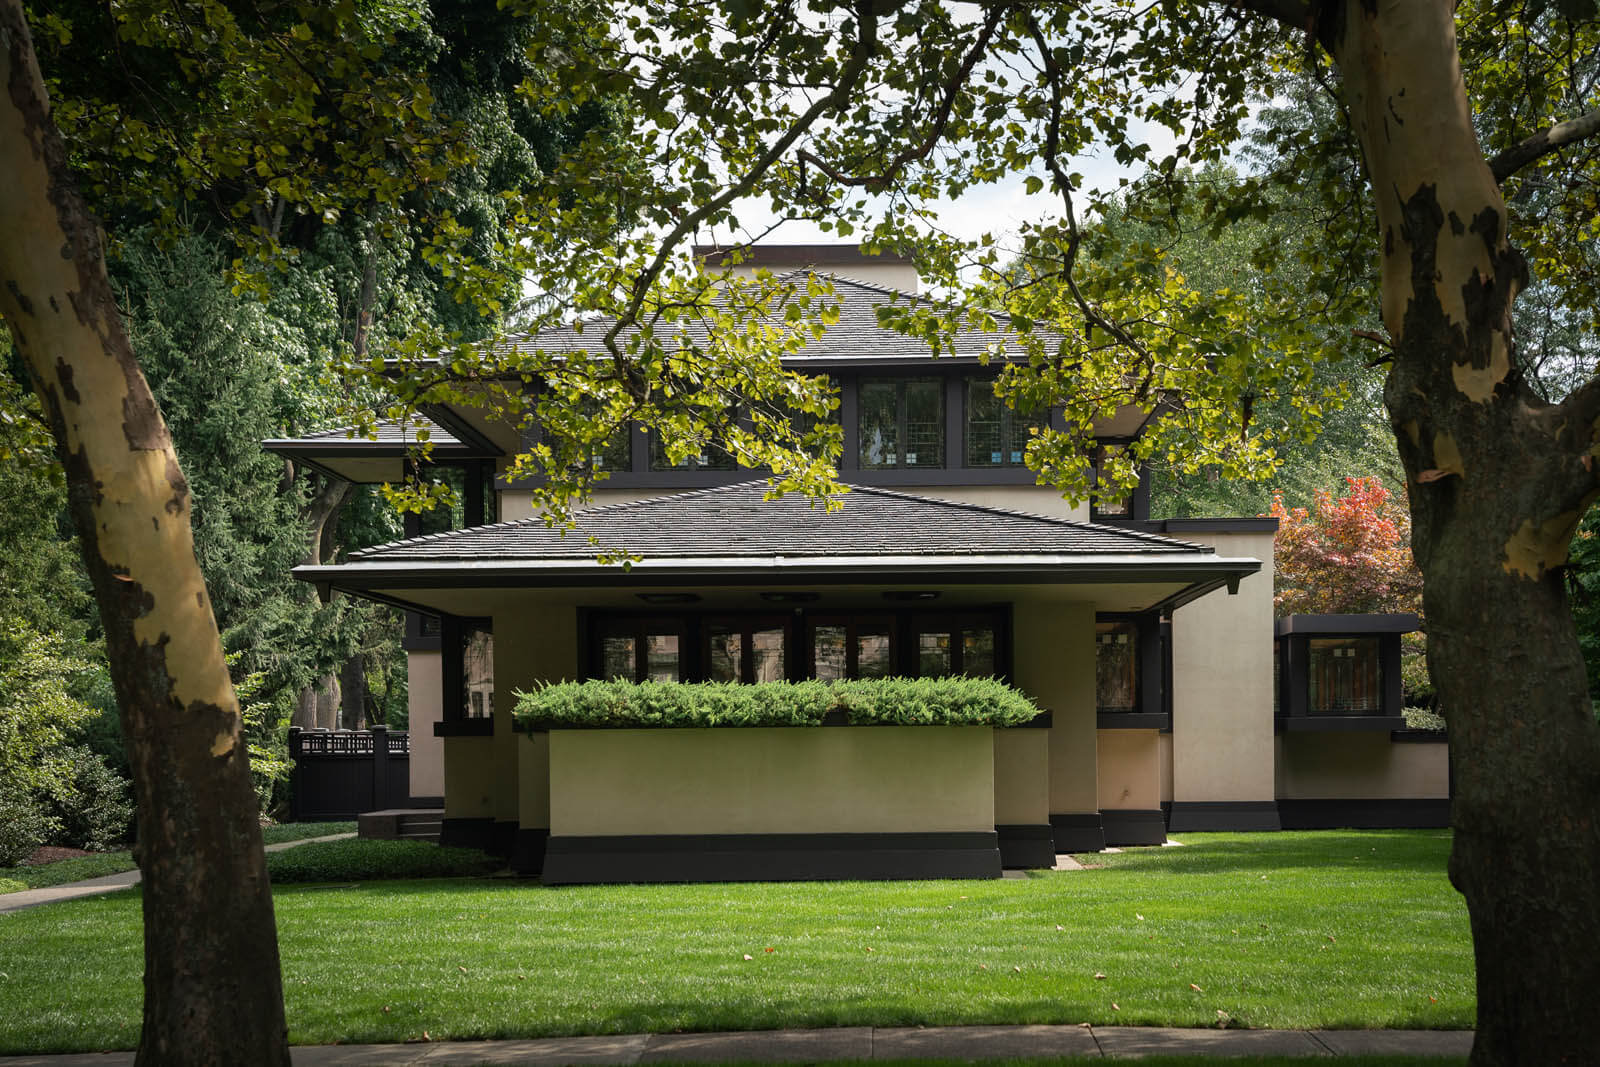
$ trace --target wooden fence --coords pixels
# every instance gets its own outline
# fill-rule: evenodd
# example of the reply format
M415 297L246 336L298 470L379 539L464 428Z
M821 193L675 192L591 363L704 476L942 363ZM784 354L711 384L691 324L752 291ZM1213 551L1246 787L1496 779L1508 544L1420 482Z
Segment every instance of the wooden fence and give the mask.
M377 726L365 731L337 731L289 729L289 754L295 765L292 773L291 816L294 821L333 821L354 820L362 812L409 807L409 734Z

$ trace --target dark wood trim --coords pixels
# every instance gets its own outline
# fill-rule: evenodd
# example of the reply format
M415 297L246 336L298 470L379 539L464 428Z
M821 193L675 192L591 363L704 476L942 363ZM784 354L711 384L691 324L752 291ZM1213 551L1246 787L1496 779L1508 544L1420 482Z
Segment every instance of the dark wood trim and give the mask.
M1275 621L1275 635L1281 637L1292 635L1337 636L1367 636L1387 634L1400 634L1420 629L1420 619L1413 613L1375 613L1371 614L1303 614L1286 616Z
M444 799L442 795L436 796L412 796L408 798L408 807L415 809L439 810L442 814Z
M1113 712L1097 712L1097 729L1152 729L1166 731L1171 729L1171 715L1161 712L1133 712L1129 713Z
M1281 825L1284 830L1329 829L1447 828L1450 824L1451 802L1446 798L1354 799L1279 799L1278 804Z
M676 835L552 836L547 841L542 879L548 885L611 883L998 878L1003 870L996 832L937 832L923 833Z
M1087 813L1051 813L1050 819L1057 851L1063 853L1099 852L1106 844L1100 812Z
M517 827L508 862L509 867L519 877L539 877L543 870L546 850L550 833L547 828L527 828Z
M1405 725L1404 715L1349 714L1345 715L1295 715L1279 716L1277 723L1280 732L1373 732L1402 730Z
M1219 802L1173 801L1168 809L1168 833L1195 831L1275 831L1281 829L1277 801L1246 802L1242 801Z
M1166 840L1166 820L1164 812L1160 808L1147 810L1137 809L1105 809L1100 812L1106 845L1114 847L1162 845Z
M1047 824L996 824L996 830L1002 865L1005 869L1041 869L1054 867L1056 854L1053 827Z
M439 842L442 847L470 848L489 851L493 842L495 820L487 817L475 818L453 818L447 817L441 820L440 838Z
M1009 729L1050 729L1053 725L1053 713L1049 711L1042 711L1033 718L1025 722L1013 725Z
M434 722L433 727L434 736L443 738L454 737L488 737L494 734L494 721L492 717L483 717Z

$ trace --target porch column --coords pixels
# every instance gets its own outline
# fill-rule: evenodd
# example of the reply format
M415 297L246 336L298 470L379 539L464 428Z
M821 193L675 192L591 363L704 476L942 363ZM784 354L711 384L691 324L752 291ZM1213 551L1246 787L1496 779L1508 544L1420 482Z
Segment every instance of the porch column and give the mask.
M1015 602L1013 619L1014 682L1042 708L1052 713L1052 724L1048 731L1049 813L1056 852L1096 851L1104 847L1097 783L1094 635L1095 611L1092 602L1039 600Z

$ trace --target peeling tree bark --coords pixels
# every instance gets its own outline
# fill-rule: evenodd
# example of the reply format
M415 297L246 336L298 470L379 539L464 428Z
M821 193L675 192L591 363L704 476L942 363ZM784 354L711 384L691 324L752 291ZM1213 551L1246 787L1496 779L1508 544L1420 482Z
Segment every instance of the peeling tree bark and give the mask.
M1452 0L1346 0L1323 9L1319 36L1339 65L1374 189L1382 250L1383 317L1396 351L1385 395L1409 480L1414 555L1423 573L1431 671L1449 724L1456 779L1450 876L1469 906L1477 962L1478 1028L1473 1064L1591 1064L1595 995L1600 986L1600 742L1561 572L1573 530L1600 488L1594 471L1596 401L1586 390L1562 405L1545 404L1517 373L1510 311L1527 273L1521 256L1507 241L1506 207L1474 133L1456 49Z
M145 936L145 1001L138 1062L168 1064L289 1064L271 897L238 708L192 542L189 493L164 423L128 342L103 266L100 231L71 185L19 1L0 0L0 261L0 308L44 406L66 474L71 508L101 616L135 783Z

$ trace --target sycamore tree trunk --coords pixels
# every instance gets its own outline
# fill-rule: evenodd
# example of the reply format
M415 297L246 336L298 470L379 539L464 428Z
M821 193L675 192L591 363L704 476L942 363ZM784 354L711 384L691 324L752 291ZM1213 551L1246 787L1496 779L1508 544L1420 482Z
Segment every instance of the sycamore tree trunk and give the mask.
M1431 671L1450 730L1456 787L1450 879L1466 898L1477 963L1478 1031L1473 1064L1593 1064L1595 1007L1600 993L1600 742L1562 576L1570 537L1600 487L1594 462L1600 388L1592 384L1556 406L1538 400L1517 372L1510 311L1527 273L1522 258L1508 242L1506 206L1475 136L1457 55L1452 0L1344 0L1325 9L1319 34L1339 65L1374 191L1382 250L1383 317L1395 351L1385 395L1408 476L1415 557L1423 573Z
M127 340L103 267L100 232L70 183L63 144L54 127L19 0L0 0L0 311L32 376L68 480L70 505L100 612L135 785L145 940L144 1012L138 1062L154 1064L289 1064L273 912L239 712L192 542L189 492L164 423Z

